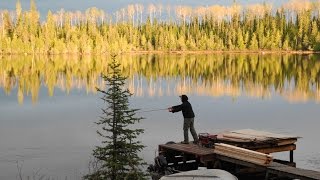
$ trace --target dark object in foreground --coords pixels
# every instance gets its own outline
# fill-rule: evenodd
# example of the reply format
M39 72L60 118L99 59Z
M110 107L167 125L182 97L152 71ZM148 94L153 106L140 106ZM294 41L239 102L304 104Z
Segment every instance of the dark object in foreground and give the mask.
M154 165L149 165L148 169L147 169L150 174L151 174L153 180L157 180L161 178L163 176L173 174L179 172L170 167L168 167L168 164L166 158L165 159L164 155L160 154L160 155L156 157L154 161Z
M182 172L170 175L167 175L161 178L160 180L215 180L213 179L220 180L238 180L238 178L226 171L218 169L211 169L201 168L201 169L184 172Z

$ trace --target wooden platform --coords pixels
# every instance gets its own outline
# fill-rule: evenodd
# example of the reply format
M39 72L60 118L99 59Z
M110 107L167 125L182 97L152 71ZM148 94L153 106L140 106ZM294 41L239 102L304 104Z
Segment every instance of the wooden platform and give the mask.
M296 148L296 143L299 137L297 136L285 135L253 130L251 129L242 129L244 130L228 131L214 135L206 136L211 138L204 139L206 144L209 140L211 144L194 145L195 144L165 144L159 145L159 152L164 154L169 164L170 164L174 167L181 167L181 164L184 168L188 167L188 162L192 161L192 169L200 165L209 168L220 168L239 175L247 173L258 173L264 175L266 179L278 177L306 180L320 180L320 172L298 168L295 167L295 163L293 161L293 152ZM251 151L255 151L268 154L278 152L290 152L289 161L281 160L270 160L267 164L257 163L258 161L249 159L256 156L251 156L251 152L253 154L257 153ZM231 149L225 149L223 145L216 144L216 154L214 148L214 143L225 143L236 147L230 147ZM235 155L232 149L237 149L237 146L243 155ZM241 148L248 149L245 151L241 150ZM203 147L207 145L211 145L212 146Z
M193 160L202 164L207 165L213 165L217 162L221 161L222 162L227 162L235 165L236 166L240 166L252 168L265 172L266 178L267 180L269 176L276 175L280 177L284 177L300 179L313 180L320 180L320 172L298 168L293 167L275 162L273 162L268 166L263 166L241 160L228 157L222 155L218 155L214 153L214 149L192 144L182 144L179 143L175 144L163 144L159 145L159 152L163 153L167 159L168 163L175 164L179 163L173 160L176 158L172 156L179 156L183 158L176 161L181 161L184 163L189 160Z

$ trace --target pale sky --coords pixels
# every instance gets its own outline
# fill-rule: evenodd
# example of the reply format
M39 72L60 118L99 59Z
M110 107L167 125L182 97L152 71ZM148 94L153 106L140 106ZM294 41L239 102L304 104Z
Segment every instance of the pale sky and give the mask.
M56 0L52 1L48 0L36 0L37 7L41 14L47 14L48 10L55 12L62 8L67 11L73 11L78 10L83 11L91 7L96 7L105 11L111 13L122 8L127 6L129 4L138 4L136 3L147 5L152 3L155 4L161 4L165 6L168 5L186 5L195 7L196 6L208 6L216 4L223 5L229 5L233 3L233 0ZM278 6L289 1L287 0L237 0L237 2L243 5L261 3L265 2L275 5L273 6ZM15 6L16 2L15 0L0 0L0 9L15 10ZM30 0L20 0L23 10L29 9Z

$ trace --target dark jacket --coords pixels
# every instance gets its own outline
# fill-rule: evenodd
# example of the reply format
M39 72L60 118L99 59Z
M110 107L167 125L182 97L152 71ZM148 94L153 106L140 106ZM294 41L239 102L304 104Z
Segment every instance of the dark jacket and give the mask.
M182 111L183 117L186 118L194 118L195 116L193 111L192 108L191 104L187 101L183 101L181 105L174 106L172 107L172 111L170 112L174 113L180 111Z

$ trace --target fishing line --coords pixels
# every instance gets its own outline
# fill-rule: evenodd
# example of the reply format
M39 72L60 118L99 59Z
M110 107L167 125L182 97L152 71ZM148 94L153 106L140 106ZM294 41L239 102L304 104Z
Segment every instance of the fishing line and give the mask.
M163 109L155 109L142 111L137 111L140 112L151 112L158 111L167 110L169 108L165 108Z

